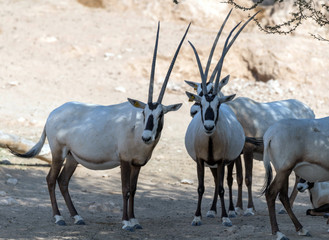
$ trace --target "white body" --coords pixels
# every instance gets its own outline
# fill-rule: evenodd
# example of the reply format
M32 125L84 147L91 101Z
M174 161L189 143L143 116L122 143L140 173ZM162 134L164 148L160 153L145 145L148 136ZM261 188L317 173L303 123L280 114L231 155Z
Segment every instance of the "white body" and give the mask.
M280 171L293 169L297 175L309 182L329 181L329 117L319 119L291 119L283 120L270 127L264 136L264 165L268 165L270 160L277 172L279 169Z
M303 183L298 183L298 187L297 185L299 191L303 192L307 189L309 190L310 198L313 208L318 208L326 204L329 204L329 182L316 182L312 188L307 188L309 187L307 183L307 182Z
M58 147L65 146L62 151L63 159L70 151L77 162L90 169L100 170L113 168L120 165L120 160L132 161L138 165L144 165L150 158L155 144L146 145L142 140L143 123L142 109L133 107L128 101L120 104L107 106L94 105L75 102L69 102L52 111L47 120L45 128L51 150L56 151Z
M310 118L315 118L314 112L307 106L303 103L295 99L291 99L264 103L257 102L249 98L243 97L239 97L230 102L227 103L229 107L233 110L238 120L242 126L247 137L262 138L269 127L278 121L284 119L293 118L297 119ZM254 158L258 160L263 160L263 154L259 152L254 153Z
M213 140L213 156L215 160L233 160L238 157L241 153L244 145L244 141L245 137L243 129L240 124L237 120L235 115L233 111L225 104L221 104L218 115L219 117L216 127L215 133L211 137ZM205 133L203 125L201 121L201 115L199 111L194 117L190 123L187 130L185 137L185 145L188 153L195 162L197 158L207 160L208 158L208 148L209 136Z

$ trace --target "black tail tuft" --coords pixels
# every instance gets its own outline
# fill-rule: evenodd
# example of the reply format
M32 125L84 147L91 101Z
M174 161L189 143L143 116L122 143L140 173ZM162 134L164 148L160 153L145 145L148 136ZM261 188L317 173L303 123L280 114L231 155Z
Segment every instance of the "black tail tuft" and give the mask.
M246 137L245 140L246 143L250 143L258 147L264 147L264 145L263 138L262 138Z
M271 184L273 177L273 175L271 165L269 165L266 170L265 181L264 179L264 184L261 190L261 196L265 194L268 190L270 184Z

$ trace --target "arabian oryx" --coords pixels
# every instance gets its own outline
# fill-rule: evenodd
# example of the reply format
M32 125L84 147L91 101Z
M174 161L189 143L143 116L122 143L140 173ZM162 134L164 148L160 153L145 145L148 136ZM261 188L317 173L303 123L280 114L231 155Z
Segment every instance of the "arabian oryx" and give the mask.
M303 227L294 214L289 203L288 192L288 178L292 171L305 180L311 182L329 181L329 117L319 119L290 119L282 120L269 127L264 136L264 165L266 172L266 176L263 193L265 193L270 219L272 230L272 234L277 234L277 239L284 240L288 239L279 229L276 218L275 209L275 199L279 193L279 198L286 210L295 226L298 235L309 235L309 232ZM276 171L276 176L272 182L273 177L271 163L274 167Z
M99 170L110 169L120 165L123 201L123 213L122 217L123 229L130 230L141 227L134 214L134 200L140 168L146 164L150 159L153 151L160 138L164 122L164 113L178 110L182 104L177 104L166 106L161 103L164 95L167 84L177 56L190 26L189 25L176 51L164 81L157 101L153 103L153 88L160 24L159 22L156 36L147 103L131 99L124 103L107 106L94 105L75 102L69 102L52 111L48 118L41 137L39 141L31 150L24 154L13 153L20 157L30 158L36 156L40 151L47 136L52 155L52 161L47 180L53 213L56 224L65 226L65 222L59 211L55 194L55 186L57 181L70 213L75 220L75 224L84 224L84 220L78 214L73 204L68 191L68 185L71 177L79 163L90 169ZM61 168L66 158L64 169Z
M225 165L236 159L241 153L244 145L245 139L244 131L233 112L225 103L231 101L235 95L223 96L220 89L228 83L229 75L219 81L224 58L232 45L240 33L256 14L255 14L240 28L231 41L229 41L233 32L240 24L232 29L225 42L221 57L216 66L213 73L210 78L213 79L216 77L215 84L212 91L208 91L206 85L208 72L210 64L209 60L204 73L197 51L191 42L189 42L195 54L202 81L201 84L202 92L201 96L192 93L186 92L189 99L194 101L200 106L200 110L192 119L187 129L185 137L185 144L187 151L193 160L197 162L198 186L198 200L197 209L192 224L196 226L201 225L201 203L204 190L204 165L209 166L213 175L215 183L215 188L214 199L210 210L207 215L215 216L216 210L217 196L220 195L222 213L221 216L224 226L231 226L232 223L228 217L225 206L223 182ZM218 38L231 12L230 10L217 36Z
M268 128L270 126L279 120L291 118L299 119L310 118L315 119L314 111L305 104L295 99L291 99L264 103L258 102L246 97L240 97L226 103L232 109L243 128L246 136L246 140L252 138L261 139ZM242 184L243 180L242 173L241 157L239 156L235 161L228 165L228 172L227 177L230 195L229 215L234 216L235 212L239 212L243 210L242 197ZM246 141L243 149L243 153L245 165L245 181L248 191L248 202L246 211L244 213L245 216L254 215L255 209L252 196L252 181L253 159L259 160L263 160L263 148ZM232 198L232 186L233 180L232 176L234 163L236 164L237 173L238 193L236 208L234 209ZM230 13L229 13L215 39L209 55L207 64L204 75L207 78L213 54L222 30ZM185 81L188 85L192 86L199 96L203 95L201 85L202 84L190 81ZM192 106L190 110L190 114L193 118L200 110L200 103L196 102ZM213 81L215 72L213 72L207 85L206 91L209 92L213 91ZM294 189L291 195L291 200L293 201L297 194L297 190ZM210 212L209 216L214 216ZM298 179L296 176L296 184ZM214 198L218 198L216 194Z
M307 215L316 216L328 216L329 212L329 183L328 181L324 182L309 182L304 179L300 179L297 185L297 189L299 192L303 192L307 190L309 191L310 198L311 204L312 202L313 209L308 209L306 212Z

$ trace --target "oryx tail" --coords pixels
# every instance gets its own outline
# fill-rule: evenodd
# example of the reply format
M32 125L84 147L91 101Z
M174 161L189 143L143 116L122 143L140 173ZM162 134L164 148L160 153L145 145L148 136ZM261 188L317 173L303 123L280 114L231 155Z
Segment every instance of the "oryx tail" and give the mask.
M46 133L45 128L44 128L41 136L37 144L32 147L29 151L23 154L18 153L12 150L8 147L12 154L13 154L18 157L27 158L32 158L38 155L41 151L46 139Z

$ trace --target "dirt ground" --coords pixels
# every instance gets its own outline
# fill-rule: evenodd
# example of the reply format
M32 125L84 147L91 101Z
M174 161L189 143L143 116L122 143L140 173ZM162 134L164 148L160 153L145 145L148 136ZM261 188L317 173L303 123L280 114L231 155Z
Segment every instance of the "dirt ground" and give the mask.
M78 101L107 105L126 101L128 96L146 102L149 75L157 21L161 19L161 26L155 90L157 95L174 51L188 23L183 19L151 16L146 8L143 12L126 7L129 1L123 1L122 7L109 0L104 7L101 1L94 1L95 5L88 5L88 1L61 0L57 1L45 0L29 1L15 0L0 1L0 130L35 141L39 139L48 114L55 108L67 101ZM239 216L232 220L234 226L229 228L222 226L218 215L215 219L203 218L203 225L198 227L191 226L197 203L197 183L196 166L185 151L184 136L190 120L189 111L190 106L184 93L189 87L184 84L183 79L198 81L198 74L191 49L185 41L174 69L164 100L164 104L184 103L179 111L167 114L161 138L148 164L141 169L135 203L135 213L144 229L129 233L121 229L122 198L119 168L105 171L91 171L79 165L70 183L71 196L79 213L86 222L85 226L74 226L59 190L57 197L61 211L68 225L64 227L56 226L52 217L51 207L45 178L50 167L45 166L0 165L0 202L9 198L13 201L8 205L0 203L0 239L195 239L272 239L265 197L259 195L263 185L264 171L262 162L254 162L253 189L256 215L251 217ZM311 105L318 117L327 116L329 109L326 104L328 83L318 78L300 82L285 80L290 87L288 92L284 88L273 93L267 89L273 88L273 83L260 83L253 80L236 76L228 90L238 90L238 96L253 96L257 100L269 101L285 98L297 98ZM298 195L293 209L304 227L310 231L314 239L328 239L326 220L321 217L305 216L306 209L311 208L308 193ZM200 19L196 16L191 16L197 24L191 27L188 38L208 46L207 52L217 29L210 25L206 27L200 25ZM207 168L202 211L204 216L209 209L214 187L210 172ZM297 236L292 223L287 215L277 215L281 230L291 239L310 239ZM45 164L37 159L24 160L13 157L6 149L0 149L0 160L7 160L19 164ZM238 37L242 39L270 39L274 37L259 32L254 35L249 32ZM313 51L322 54L328 53L328 45L320 44ZM6 183L10 177L18 180L17 185ZM244 186L243 204L247 206L247 192ZM218 15L216 21L220 22L226 15ZM281 96L279 91L287 92L290 96ZM228 8L221 6L221 11L226 13ZM234 197L238 193L234 182ZM190 184L181 183L185 179L189 180ZM302 67L297 71L303 75ZM316 84L316 90L310 90ZM289 40L289 35L282 40ZM277 209L282 206L278 202Z

